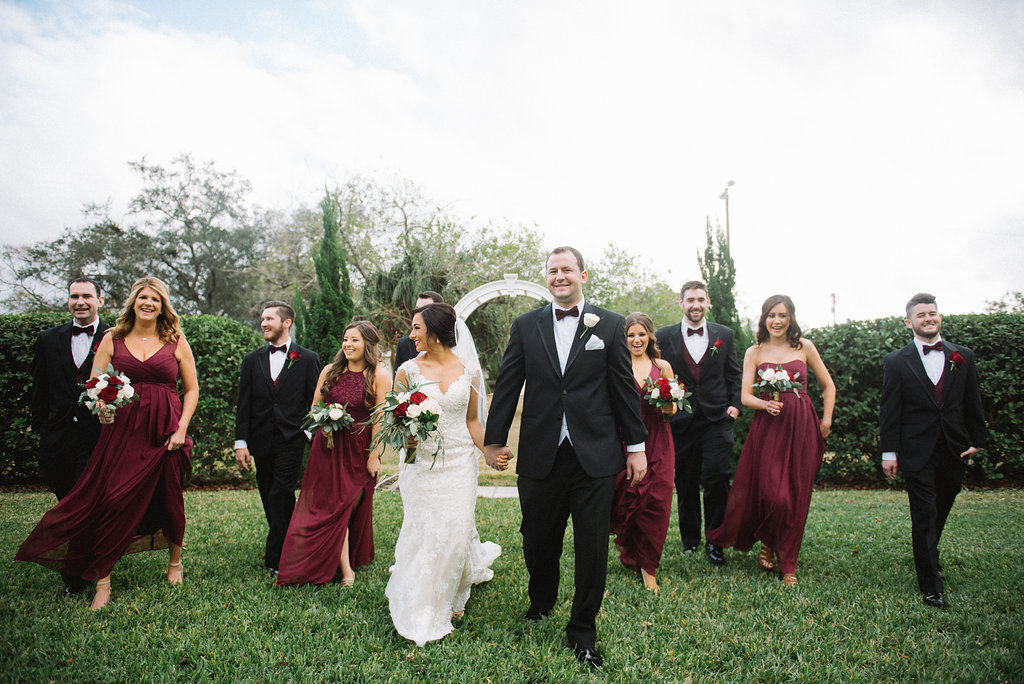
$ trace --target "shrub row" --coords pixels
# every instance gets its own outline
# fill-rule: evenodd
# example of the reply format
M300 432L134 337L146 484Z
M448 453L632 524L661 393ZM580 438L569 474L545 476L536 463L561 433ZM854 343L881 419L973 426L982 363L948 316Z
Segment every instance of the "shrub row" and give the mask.
M200 389L199 403L190 426L190 435L194 441L192 481L219 481L238 478L238 471L231 458L234 429L238 374L244 354L262 344L262 339L252 330L233 320L206 315L182 317L182 327L195 355ZM67 322L67 314L54 313L0 314L0 482L7 483L35 480L38 474L37 465L38 436L31 428L30 402L31 378L29 371L36 336L41 330ZM106 323L112 323L111 317L103 316Z

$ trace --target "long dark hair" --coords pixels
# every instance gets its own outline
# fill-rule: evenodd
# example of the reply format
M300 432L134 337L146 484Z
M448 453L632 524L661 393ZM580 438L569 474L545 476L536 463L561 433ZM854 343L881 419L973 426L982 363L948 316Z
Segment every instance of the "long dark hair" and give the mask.
M428 304L413 310L413 315L419 313L428 332L436 336L440 344L450 348L455 346L456 342L455 331L456 313L453 307L446 303L441 302Z
M769 335L766 324L767 317L770 311L780 303L785 306L789 315L789 325L786 335L787 341L792 348L799 349L803 347L800 340L802 332L795 316L795 307L790 297L786 295L778 294L767 298L762 305L760 318L758 323L757 340L758 344L762 344L768 341Z
M638 312L629 314L625 320L625 332L628 334L629 329L636 324L643 326L649 337L649 341L646 350L647 356L653 360L661 358L660 350L654 330L654 325L652 320L648 315Z
M380 359L380 351L379 346L380 334L374 325L368 321L362 320L350 322L345 329L345 333L354 328L358 330L364 341L364 394L366 406L374 406L376 397L375 388L375 372ZM343 374L348 371L348 361L342 348L337 353L329 369L325 375L321 393L326 397L327 392L335 385Z

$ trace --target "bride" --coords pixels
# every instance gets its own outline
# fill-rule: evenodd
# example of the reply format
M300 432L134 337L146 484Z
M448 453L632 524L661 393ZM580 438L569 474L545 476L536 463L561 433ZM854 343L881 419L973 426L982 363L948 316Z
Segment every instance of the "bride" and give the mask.
M418 446L416 461L404 469L400 482L404 519L395 550L395 561L386 590L392 619L398 633L420 645L440 639L453 630L452 621L463 615L472 585L490 580L494 573L489 567L502 551L500 545L480 541L475 525L478 467L478 449L482 450L484 432L481 419L484 393L481 371L476 363L467 364L454 353L456 314L450 304L435 303L414 309L410 337L420 355L399 367L395 380L396 388L408 384L421 385L424 393L438 400L442 409L438 430L442 438L443 450L433 457L437 445L432 437Z

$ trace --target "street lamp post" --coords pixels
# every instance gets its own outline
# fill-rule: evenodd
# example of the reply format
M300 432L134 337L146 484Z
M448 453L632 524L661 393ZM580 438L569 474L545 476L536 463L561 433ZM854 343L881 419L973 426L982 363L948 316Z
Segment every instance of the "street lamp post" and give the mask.
M719 198L725 200L726 226L726 240L727 246L731 249L729 218L729 188L735 184L735 181L729 180L726 187L720 195Z

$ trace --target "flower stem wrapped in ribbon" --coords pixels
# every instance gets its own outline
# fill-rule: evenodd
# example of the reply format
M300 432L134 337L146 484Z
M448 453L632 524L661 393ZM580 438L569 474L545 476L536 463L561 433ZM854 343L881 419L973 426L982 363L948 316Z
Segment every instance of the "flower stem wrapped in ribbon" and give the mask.
M303 426L305 430L313 431L319 428L325 436L327 448L334 448L333 433L347 429L354 423L354 419L348 411L346 405L338 403L327 404L321 401L316 403L307 415Z
M678 409L690 413L692 409L687 399L693 393L686 390L686 386L674 378L662 377L654 381L650 377L645 379L644 398L650 404L660 409L674 403Z
M405 463L413 463L416 459L416 447L410 445L410 441L421 442L432 436L436 437L436 448L432 455L431 468L440 453L443 457L443 439L437 428L442 410L437 400L427 396L421 389L428 384L437 384L432 382L421 385L402 383L397 388L388 392L383 402L373 407L370 423L380 426L371 444L371 450L383 443L398 451L406 449Z
M138 395L136 394L129 378L122 373L118 373L111 364L108 364L106 372L90 379L85 385L85 389L80 396L79 403L85 406L95 415L105 411L110 413L136 399Z
M797 381L800 375L798 371L791 375L779 364L774 368L758 369L757 374L760 380L753 384L753 390L760 392L771 392L775 401L779 400L780 393L792 389L798 396L801 384Z

